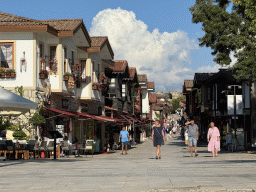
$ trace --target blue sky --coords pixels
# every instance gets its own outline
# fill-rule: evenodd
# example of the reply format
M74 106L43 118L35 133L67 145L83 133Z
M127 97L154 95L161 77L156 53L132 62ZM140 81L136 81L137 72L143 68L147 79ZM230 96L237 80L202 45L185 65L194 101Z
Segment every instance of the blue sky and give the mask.
M11 1L1 1L0 11L34 19L61 19L82 18L87 28L91 35L103 35L108 36L115 54L115 59L119 59L128 60L130 66L135 66L138 70L138 72L148 74L148 81L155 81L156 91L168 91L175 90L180 91L185 78L192 80L195 72L205 72L216 71L218 68L212 60L211 50L208 48L202 48L198 46L198 38L204 35L199 24L194 24L191 22L192 16L189 9L195 2L195 0L131 0L127 1L113 0L108 1L104 0L79 0L73 1L61 0L27 1L13 0ZM136 39L137 34L140 34L144 40ZM119 34L112 35L116 28ZM123 42L127 42L121 46L119 45ZM152 55L155 55L154 59Z

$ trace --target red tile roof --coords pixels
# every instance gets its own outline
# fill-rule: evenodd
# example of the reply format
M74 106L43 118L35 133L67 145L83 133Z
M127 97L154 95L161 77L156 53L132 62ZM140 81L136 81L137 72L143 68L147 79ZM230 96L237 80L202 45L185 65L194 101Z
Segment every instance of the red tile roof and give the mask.
M60 19L54 20L56 19L50 20L37 20L24 17L17 16L15 15L2 12L0 12L0 26L8 26L8 29L7 28L4 30L12 32L10 31L12 30L17 31L36 31L36 30L49 32L56 36L64 37L67 36L72 36L75 31L81 27L85 35L87 40L90 45L91 41L87 30L84 24L82 19ZM32 26L30 25L36 25L36 28L28 28L28 26ZM18 27L22 27L22 29L17 28L13 28L14 26ZM63 32L68 31L72 33ZM10 28L9 27L13 26L11 30ZM26 29L23 28L26 27Z
M143 74L144 75L138 75L138 79L141 83L143 81L146 82L147 80L147 75Z
M157 101L157 94L149 94L149 102L152 103L156 103Z
M2 12L0 12L0 24L1 26L16 25L42 25L42 23L36 20L24 17L22 17L15 15Z
M154 82L148 82L147 85L148 89L154 89Z
M59 31L74 31L82 22L83 24L83 20L81 19L60 19L56 20L55 19L51 20L41 20L39 21L45 24L49 24L52 27Z
M130 77L131 78L133 79L135 76L136 72L136 68L134 67L129 67L129 71Z
M108 40L108 37L106 36L92 36L94 37L90 37L91 41L91 48L88 48L89 53L90 51L95 52L95 51L100 52L104 45L106 44L108 48L111 55L112 59L114 58L114 53L110 44Z
M115 63L113 67L109 67L114 71L112 72L125 72L126 67L128 66L128 62L125 60L116 60L114 61Z
M101 47L106 41L108 39L107 36L93 36L95 37L91 37L91 42L92 40L91 46L94 47Z

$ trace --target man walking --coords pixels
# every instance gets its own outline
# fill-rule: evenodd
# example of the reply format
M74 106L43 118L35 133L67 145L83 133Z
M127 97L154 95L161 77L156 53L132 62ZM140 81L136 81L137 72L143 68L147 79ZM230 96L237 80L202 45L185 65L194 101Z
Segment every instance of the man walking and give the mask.
M119 139L119 143L121 140L122 148L122 153L121 153L123 156L123 150L125 145L125 154L127 154L127 146L129 142L129 133L124 126L120 132Z
M192 158L193 156L193 146L194 144L194 148L195 156L198 156L197 151L197 141L199 138L199 134L198 127L194 122L194 120L192 120L185 123L186 126L189 125L188 128L188 136L189 144L191 155Z

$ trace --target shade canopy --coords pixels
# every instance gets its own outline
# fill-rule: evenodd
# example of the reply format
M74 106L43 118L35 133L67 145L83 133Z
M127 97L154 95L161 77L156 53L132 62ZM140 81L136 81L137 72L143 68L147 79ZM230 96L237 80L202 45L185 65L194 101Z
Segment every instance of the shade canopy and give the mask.
M11 92L11 91L5 89L0 87L0 112L1 110L8 111L17 111L26 112L30 110L28 109L32 109L36 110L38 106L38 104L23 97Z

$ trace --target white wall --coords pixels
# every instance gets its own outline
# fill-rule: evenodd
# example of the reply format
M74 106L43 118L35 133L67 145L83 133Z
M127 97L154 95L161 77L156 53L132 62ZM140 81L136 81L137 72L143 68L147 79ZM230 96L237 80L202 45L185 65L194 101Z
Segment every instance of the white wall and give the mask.
M149 104L149 94L147 89L142 89L142 113L149 113L150 112L149 107L150 107Z
M12 32L0 32L0 40L10 40L11 43L13 39L17 41L16 42L14 46L16 47L15 52L15 56L16 60L15 64L16 78L1 78L0 81L0 85L6 87L14 87L19 86L28 87L32 87L33 85L33 33L31 32L18 32L20 33ZM23 56L23 55L24 50L25 52L25 56L27 64L27 68L25 72L25 70L20 71L20 60Z

